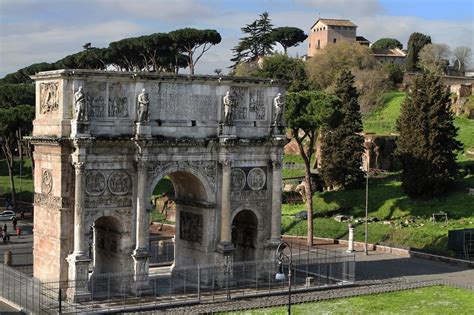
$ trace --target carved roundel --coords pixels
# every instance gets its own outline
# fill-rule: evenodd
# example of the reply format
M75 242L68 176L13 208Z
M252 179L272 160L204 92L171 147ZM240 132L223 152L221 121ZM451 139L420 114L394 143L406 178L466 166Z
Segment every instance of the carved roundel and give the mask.
M266 175L264 171L260 168L254 168L249 171L247 178L247 183L249 187L253 190L258 190L262 189L265 185L266 181Z
M231 172L231 190L234 191L242 190L245 186L246 182L246 176L244 171L240 168L233 168Z
M125 195L129 193L131 189L131 181L130 177L126 172L122 171L116 171L111 174L108 181L108 186L111 193L115 195Z
M94 196L101 195L105 190L107 186L106 183L106 179L104 175L99 171L90 171L92 172L88 172L85 178L85 187L86 191L89 195Z
M52 175L50 170L43 170L42 173L42 181L41 185L42 193L47 194L49 194L50 193L52 189L53 181Z

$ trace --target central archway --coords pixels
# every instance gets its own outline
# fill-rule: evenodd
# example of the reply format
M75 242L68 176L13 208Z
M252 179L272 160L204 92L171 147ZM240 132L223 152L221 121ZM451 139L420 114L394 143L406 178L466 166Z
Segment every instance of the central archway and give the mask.
M153 179L150 186L150 194L161 179L167 176L170 180L174 189L174 196L170 195L169 198L173 200L176 210L174 244L174 261L173 266L186 266L200 264L211 264L209 252L214 248L210 245L214 240L214 235L215 227L209 222L215 222L215 204L208 201L214 199L212 195L210 198L209 185L204 178L202 178L196 170L190 169L183 170L179 169L170 168Z

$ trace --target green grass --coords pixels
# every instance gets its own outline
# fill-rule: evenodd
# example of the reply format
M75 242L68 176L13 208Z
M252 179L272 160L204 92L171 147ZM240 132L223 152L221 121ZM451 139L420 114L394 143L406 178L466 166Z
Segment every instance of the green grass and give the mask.
M467 150L469 149L474 150L474 121L464 117L456 117L454 123L457 128L459 128L458 133L458 140L463 143L464 147L463 151L458 154L458 161L474 160L474 156L467 156Z
M292 313L297 314L369 314L438 314L442 315L453 314L469 314L474 308L474 293L470 291L443 286L435 286L424 288L386 293L374 295L369 295L309 303L292 305ZM232 313L235 314L263 314L282 315L287 313L286 307L270 308L239 312Z
M404 247L410 247L447 255L453 255L447 249L447 241L448 229L474 228L474 197L467 194L467 187L474 187L474 175L458 180L452 191L444 196L430 200L414 200L407 197L403 191L397 173L385 178L374 178L369 180L369 203L368 207L369 217L375 217L382 221L392 221L393 225L386 225L381 222L369 223L369 242ZM365 216L365 187L337 191L317 193L313 198L316 215L314 222L314 235L320 237L338 238L347 239L347 222L338 222L333 219L334 214L342 214L356 218L361 218ZM306 235L306 220L296 219L290 216L305 209L305 204L292 205L284 204L282 208L282 232L291 235ZM431 214L445 211L448 215L448 224L440 223L433 224L430 220ZM355 235L356 240L363 241L364 237L364 225L356 222ZM416 219L408 226L402 226L407 219Z
M366 132L374 133L382 135L387 135L396 131L395 123L400 113L400 108L406 96L406 93L393 91L385 93L382 99L382 106L380 107L369 116L365 118L363 122L364 130Z
M31 170L32 164L30 159L24 159L23 164L22 171L22 175L20 178L20 160L18 159L14 161L13 170L14 168L14 178L15 186L17 193L17 200L20 201L32 202L33 200L34 185ZM11 191L7 165L5 160L0 160L0 185L2 192L2 197L10 197Z
M364 132L368 132L383 135L387 135L397 132L395 124L400 112L401 106L406 96L406 92L398 92L392 91L385 94L383 98L383 105L366 118L364 118L363 124L364 128ZM454 121L455 126L459 129L457 139L463 143L464 147L463 151L458 153L458 160L459 162L474 160L474 156L469 156L466 152L469 148L474 149L474 120L471 120L464 117L456 117Z

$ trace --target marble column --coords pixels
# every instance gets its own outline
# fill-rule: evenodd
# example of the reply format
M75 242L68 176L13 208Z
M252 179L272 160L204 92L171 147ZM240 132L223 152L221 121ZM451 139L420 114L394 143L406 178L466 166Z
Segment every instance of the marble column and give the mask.
M147 179L146 172L146 166L144 161L140 160L137 163L137 198L136 203L137 207L136 216L136 245L132 255L134 262L134 280L133 291L137 294L142 294L150 289L148 278L149 266L149 256L147 248L147 242L149 230L148 214L146 208L147 204L146 200L147 196L146 183Z
M69 264L69 279L70 283L67 291L67 295L70 300L76 302L88 300L90 299L90 294L87 287L88 281L88 272L90 260L85 249L84 234L84 189L83 185L84 181L84 171L85 167L83 162L74 162L75 174L75 193L74 216L74 252L66 258Z
M282 192L282 166L281 161L275 159L272 163L272 209L271 214L272 218L271 223L271 242L279 243L281 239L281 214Z
M224 251L228 251L233 249L231 241L231 181L231 166L232 162L227 159L221 161L222 167L222 176L221 199L221 234L220 249Z

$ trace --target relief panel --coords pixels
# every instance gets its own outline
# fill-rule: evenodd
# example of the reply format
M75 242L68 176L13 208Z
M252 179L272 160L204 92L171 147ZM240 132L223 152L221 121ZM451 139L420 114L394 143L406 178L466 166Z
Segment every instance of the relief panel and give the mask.
M59 107L60 94L59 87L59 82L50 82L46 83L40 83L40 114L46 114L58 111Z

